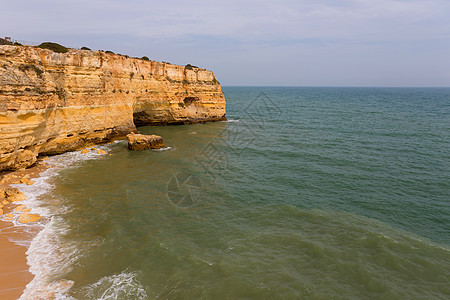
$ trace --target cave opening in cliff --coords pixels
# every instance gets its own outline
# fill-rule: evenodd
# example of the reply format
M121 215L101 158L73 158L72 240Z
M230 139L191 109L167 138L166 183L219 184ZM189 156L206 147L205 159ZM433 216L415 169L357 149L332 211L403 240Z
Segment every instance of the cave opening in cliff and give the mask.
M186 97L183 101L186 106L188 106L195 102L199 100L199 98L197 97Z
M139 111L141 112L134 112L133 115L133 122L136 127L149 125L149 124L153 123L151 121L151 116L149 116L147 112L143 111Z
M147 105L134 107L133 118L134 125L137 127L153 125L179 125L203 122L207 121L202 113L201 98L196 96L190 95L190 96L179 98L174 101L161 101Z

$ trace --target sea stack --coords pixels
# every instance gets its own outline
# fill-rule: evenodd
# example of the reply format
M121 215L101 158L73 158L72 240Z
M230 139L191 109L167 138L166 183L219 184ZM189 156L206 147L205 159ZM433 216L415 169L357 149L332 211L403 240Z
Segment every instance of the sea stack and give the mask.
M161 136L153 135L132 134L128 134L130 135L127 135L128 144L128 148L131 150L135 150L158 149L166 148L166 145L165 145Z

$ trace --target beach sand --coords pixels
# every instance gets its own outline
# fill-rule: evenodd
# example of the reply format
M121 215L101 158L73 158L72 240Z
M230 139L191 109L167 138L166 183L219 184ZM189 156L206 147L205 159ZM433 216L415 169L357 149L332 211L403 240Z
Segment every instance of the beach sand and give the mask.
M17 245L8 239L17 238L23 239L23 236L17 237L22 233L14 228L11 223L0 221L0 258L1 262L0 266L0 299L4 300L13 299L18 299L21 295L27 284L32 280L33 276L28 270L29 267L26 262L26 247Z
M17 299L21 296L26 286L32 280L33 275L28 271L29 267L27 264L26 255L27 247L15 243L12 241L20 241L25 244L31 241L35 233L26 232L17 227L10 221L5 221L5 216L16 208L19 205L14 203L6 204L3 210L3 214L0 218L0 299L4 300ZM48 166L41 160L29 169L12 172L7 172L0 174L0 188L5 188L24 177L30 179L37 178ZM21 204L26 204L26 199Z

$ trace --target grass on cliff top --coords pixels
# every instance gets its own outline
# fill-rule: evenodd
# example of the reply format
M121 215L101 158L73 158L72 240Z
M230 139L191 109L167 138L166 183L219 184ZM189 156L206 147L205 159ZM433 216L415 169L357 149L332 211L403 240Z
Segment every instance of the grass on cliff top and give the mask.
M51 42L45 42L43 43L42 43L38 46L39 48L52 50L52 51L60 53L64 53L68 52L68 48L65 47L59 44Z

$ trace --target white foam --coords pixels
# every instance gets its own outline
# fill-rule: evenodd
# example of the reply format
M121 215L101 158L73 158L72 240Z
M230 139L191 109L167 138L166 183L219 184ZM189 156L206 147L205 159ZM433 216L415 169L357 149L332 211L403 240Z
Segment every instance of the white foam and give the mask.
M234 120L230 120L222 121L220 122L229 123L240 122L240 120L238 119Z
M39 178L33 179L34 185L18 184L14 185L25 193L27 199L21 202L31 209L31 213L39 213L43 218L43 222L22 224L18 222L16 216L21 212L15 212L14 225L23 227L23 229L40 227L40 231L32 240L27 251L27 262L30 267L30 271L34 276L33 280L29 283L20 299L45 299L49 298L62 299L72 299L67 293L75 282L64 279L52 280L55 274L62 275L70 272L72 266L88 249L100 241L80 242L71 242L61 239L70 228L59 215L71 209L67 205L63 205L63 199L55 199L50 196L50 192L54 188L51 182L51 178L64 168L76 166L84 160L101 159L106 155L100 155L91 150L87 153L82 155L80 151L66 153L51 157L45 162L52 167L42 173ZM94 147L108 152L108 145ZM14 241L20 243L25 243L25 241Z
M137 272L130 272L126 270L122 272L122 273L104 277L99 280L95 283L87 286L83 289L86 299L96 299L100 300L107 299L148 299L147 293L141 284L136 278L138 274Z
M155 151L164 151L172 149L172 147L167 147L166 148L154 149L151 150Z

